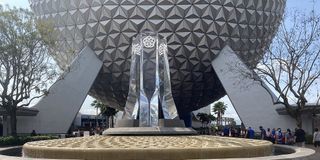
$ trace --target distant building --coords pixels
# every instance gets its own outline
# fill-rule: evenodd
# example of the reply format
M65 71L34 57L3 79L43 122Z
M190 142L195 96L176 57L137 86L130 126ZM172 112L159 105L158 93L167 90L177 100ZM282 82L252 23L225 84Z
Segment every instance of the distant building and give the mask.
M78 130L88 130L99 127L102 128L107 128L106 117L99 115L81 114L83 113L79 112L74 120L70 129L71 131Z
M320 105L316 103L307 103L305 107L303 108L301 112L302 112L303 129L309 133L312 133L315 128L320 128ZM287 111L285 107L281 107L276 110L280 115L288 115ZM296 108L297 106L296 104L292 104L291 106L292 108Z

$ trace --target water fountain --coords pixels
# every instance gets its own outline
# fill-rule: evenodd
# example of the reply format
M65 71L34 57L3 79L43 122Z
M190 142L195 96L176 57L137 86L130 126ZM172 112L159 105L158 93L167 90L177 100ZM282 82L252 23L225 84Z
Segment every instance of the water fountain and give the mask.
M264 44L271 41L280 21L284 10L285 0L269 0L265 1L251 0L240 0L236 1L224 0L105 0L30 0L32 8L39 19L53 21L61 39L62 50L75 50L71 53L62 52L55 56L58 63L62 68L67 66L77 52L87 46L91 48L103 62L104 67L90 90L90 94L116 108L125 109L124 119L118 123L118 128L107 130L103 136L96 136L32 142L26 143L23 147L25 157L39 158L100 160L105 159L199 159L226 158L263 157L265 159L294 158L314 154L312 150L279 146L274 146L268 141L234 138L194 135L194 130L185 127L177 118L178 111L183 114L200 108L226 95L211 66L214 55L220 52L224 46L229 45L241 57L251 59L254 65L264 51ZM182 74L173 74L170 87L169 71L167 63L165 42L156 36L168 37L168 56L175 62L183 61L185 65L171 64L170 68ZM130 79L117 80L118 76L129 77L127 72L130 61L120 59L131 53L131 66ZM290 151L288 155L272 156L273 148ZM208 77L200 80L196 78L191 80L186 86L178 86L195 73L195 77ZM135 41L130 40L144 29L150 29L159 33L142 33ZM145 64L143 55L151 60ZM174 106L173 97L178 100ZM151 65L153 70L147 70ZM130 83L129 87L124 86ZM147 66L146 70L142 69Z
M183 136L178 136L96 136L80 138L73 138L33 142L29 142L23 146L24 154L26 157L41 158L64 159L81 159L92 160L115 159L123 160L124 159L134 159L138 160L147 159L167 159L202 159L225 158L235 158L256 157L269 156L272 152L272 144L266 141L235 138L208 136Z
M134 39L132 44L132 48L130 76L130 87L123 120L128 121L138 121L138 126L124 126L108 129L104 132L105 136L97 136L81 138L75 138L27 143L23 147L25 157L42 158L74 158L92 160L99 160L107 157L111 159L195 159L218 158L253 157L270 155L272 151L272 143L265 141L206 136L194 136L197 132L190 128L186 128L183 122L178 119L178 114L171 93L169 68L167 54L167 45L165 39L160 39L157 33L147 32L143 32ZM178 126L167 125L159 126L159 120L160 116L165 120L181 122Z
M148 32L143 32L133 40L132 47L129 96L128 96L124 115L122 125L116 128L110 128L105 131L103 136L96 136L42 141L26 143L23 147L23 153L25 157L38 158L67 159L81 159L92 160L115 159L123 160L130 159L135 159L139 160L148 159L160 160L181 159L202 159L225 158L241 158L270 156L273 151L273 147L272 143L268 141L236 138L196 135L197 132L190 128L186 128L183 122L178 119L178 114L171 93L169 68L167 54L167 47L165 39L160 39L156 33ZM170 122L168 123L159 123L160 120Z

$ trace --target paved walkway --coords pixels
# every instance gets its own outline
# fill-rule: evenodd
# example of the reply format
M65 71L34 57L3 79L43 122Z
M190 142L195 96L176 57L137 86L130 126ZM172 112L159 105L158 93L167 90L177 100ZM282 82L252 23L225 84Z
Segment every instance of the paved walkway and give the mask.
M300 160L320 160L320 148L316 148L312 145L306 145L307 148L310 148L315 150L317 152L315 154L309 157L307 157Z

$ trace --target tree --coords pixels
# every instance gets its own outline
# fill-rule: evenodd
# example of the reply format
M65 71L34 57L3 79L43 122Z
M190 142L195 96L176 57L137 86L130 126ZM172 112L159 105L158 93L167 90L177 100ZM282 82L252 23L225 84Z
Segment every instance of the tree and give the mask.
M202 127L205 127L213 121L217 120L216 119L213 115L205 113L198 113L197 116L201 122L202 123Z
M318 92L317 94L317 98L315 107L317 107L319 108L320 104L320 96ZM315 114L315 111L312 113ZM315 109L316 109L317 108L315 108Z
M284 105L289 115L296 119L296 123L298 127L302 127L302 121L301 114L307 103L311 98L314 86L317 86L319 82L320 70L320 61L319 57L320 53L320 16L313 11L308 15L305 15L295 11L292 17L285 16L284 21L280 24L279 29L271 45L266 48L266 52L262 59L255 69L256 73L259 78L254 78L268 84L277 94L278 98L276 103L280 103Z
M224 104L224 102L218 102L214 104L213 109L214 113L217 114L217 126L221 126L222 124L222 117L224 114L227 108L227 106L228 105Z
M101 102L97 100L94 100L91 104L91 106L95 106L93 107L100 109L100 114L106 117L107 122L108 126L112 128L113 127L114 127L113 117L115 116L118 111L116 109L109 107ZM111 119L111 124L110 122Z
M231 118L230 120L230 124L232 127L236 127L236 125L237 125L235 120L233 119L235 118Z
M202 127L200 131L200 134L211 134L211 130L212 131L210 127L212 126L208 125L212 123L211 122L216 120L216 119L213 115L205 113L199 113L196 115L199 120L201 121Z
M57 74L56 68L52 60L49 55L50 51L50 48L54 46L55 42L54 36L52 36L53 30L47 23L37 21L34 16L30 11L24 9L8 8L5 9L0 5L0 107L4 109L10 117L11 135L15 136L17 135L16 130L17 120L16 115L18 108L29 106L32 101L45 95L48 94L46 88L47 84L53 80Z

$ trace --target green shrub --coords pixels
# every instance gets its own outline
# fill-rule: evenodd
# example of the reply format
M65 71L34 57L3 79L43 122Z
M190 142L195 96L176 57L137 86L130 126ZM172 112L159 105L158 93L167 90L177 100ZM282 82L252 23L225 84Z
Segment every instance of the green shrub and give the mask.
M17 138L12 137L14 136L10 136L6 137L1 137L0 140L0 145L2 146L13 145L17 145L19 143L19 139Z
M305 136L306 140L306 144L312 144L313 136L314 135L307 135Z
M33 141L46 140L52 139L56 139L59 137L55 136L22 136L18 137L9 136L5 137L0 137L0 146L8 146L23 145L25 143Z

